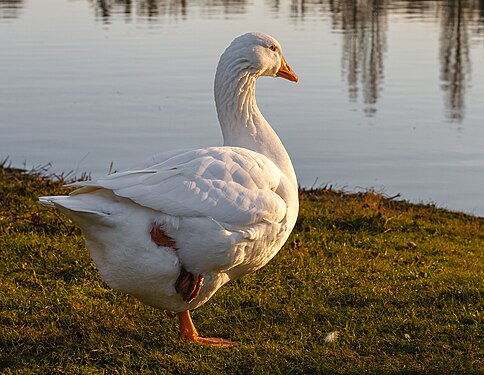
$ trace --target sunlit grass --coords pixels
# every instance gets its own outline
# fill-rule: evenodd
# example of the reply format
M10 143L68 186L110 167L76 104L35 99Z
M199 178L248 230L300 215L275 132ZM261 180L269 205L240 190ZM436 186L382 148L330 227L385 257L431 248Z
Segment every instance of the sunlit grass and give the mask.
M0 370L7 374L22 373L228 373L232 374L395 373L475 374L484 373L482 336L484 219L443 210L430 205L416 205L384 198L376 193L346 194L329 190L301 192L301 213L295 231L277 257L262 270L224 287L203 307L192 313L199 332L205 335L228 337L242 341L242 346L228 349L207 348L179 341L176 320L106 286L91 263L80 233L67 219L37 203L39 195L67 193L62 183L2 167L0 171L0 320ZM336 339L330 342L325 339L331 332Z

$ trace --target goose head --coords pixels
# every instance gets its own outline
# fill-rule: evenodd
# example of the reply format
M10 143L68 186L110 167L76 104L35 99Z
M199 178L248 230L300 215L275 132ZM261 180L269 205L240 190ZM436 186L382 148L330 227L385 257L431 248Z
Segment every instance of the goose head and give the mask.
M268 76L284 78L294 82L298 82L298 78L287 63L282 53L282 49L280 43L274 38L269 35L258 32L251 32L237 37L229 46L221 57L219 64L219 68L231 70L236 70L235 74L240 75L244 75L248 73L252 76L256 78L260 76Z

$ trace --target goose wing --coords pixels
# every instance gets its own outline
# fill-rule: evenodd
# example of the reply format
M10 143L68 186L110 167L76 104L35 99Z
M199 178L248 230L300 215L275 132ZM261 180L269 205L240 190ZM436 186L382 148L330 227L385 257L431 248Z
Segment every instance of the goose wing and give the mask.
M178 217L210 217L218 221L236 225L248 225L260 222L280 222L285 218L287 207L285 201L276 193L282 174L278 167L264 155L243 148L231 147L212 147L169 154L167 158L161 161L157 158L152 159L157 163L141 169L135 169L113 174L96 181L75 182L73 186L102 188L111 190L115 195L129 199L142 206ZM81 194L92 189L77 189L72 195Z

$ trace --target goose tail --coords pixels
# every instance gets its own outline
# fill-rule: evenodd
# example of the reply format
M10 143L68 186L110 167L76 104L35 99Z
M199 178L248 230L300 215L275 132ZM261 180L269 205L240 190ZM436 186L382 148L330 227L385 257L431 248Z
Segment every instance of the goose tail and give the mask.
M89 199L76 199L71 196L43 196L39 198L40 203L45 206L50 207L58 208L59 209L73 219L72 214L69 214L69 212L73 213L81 214L83 213L88 214L92 214L104 217L109 216L109 213L103 211L95 208L95 205L90 205Z
M39 201L43 206L52 207L56 207L55 202L58 200L63 200L69 197L67 196L41 196L43 197L39 197Z

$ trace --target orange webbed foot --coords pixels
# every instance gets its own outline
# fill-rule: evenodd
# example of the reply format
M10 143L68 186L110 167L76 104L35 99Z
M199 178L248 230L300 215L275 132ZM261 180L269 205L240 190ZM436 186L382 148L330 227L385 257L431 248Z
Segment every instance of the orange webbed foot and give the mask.
M190 316L188 310L178 314L180 323L180 336L182 340L187 340L195 342L199 344L207 346L222 347L229 347L236 346L240 345L240 342L230 340L230 339L211 337L203 337L199 336L194 326Z
M233 341L229 339L212 337L204 337L196 336L198 337L190 338L184 338L187 340L193 341L197 343L205 346L222 347L228 347L237 346L241 343L237 341Z

